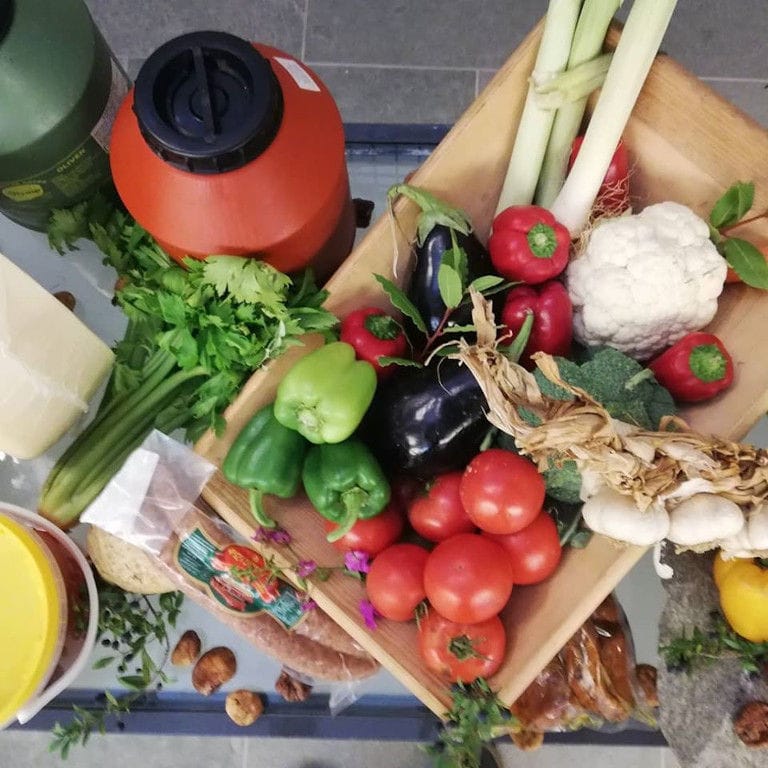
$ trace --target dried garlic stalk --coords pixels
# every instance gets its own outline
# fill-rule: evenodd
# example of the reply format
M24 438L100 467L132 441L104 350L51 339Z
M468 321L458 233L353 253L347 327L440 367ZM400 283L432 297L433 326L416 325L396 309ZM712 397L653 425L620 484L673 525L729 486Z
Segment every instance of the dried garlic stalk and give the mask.
M522 367L508 360L499 350L491 304L473 291L473 320L477 329L477 342L472 346L463 341L456 356L473 372L489 403L489 422L513 437L521 452L529 456L542 471L551 459L573 459L582 473L597 476L600 482L619 492L633 497L639 509L645 510L659 497L670 506L696 493L715 493L738 504L746 513L768 498L768 450L691 432L682 419L671 417L665 420L660 431L644 430L614 419L586 392L563 381L554 358L543 353L534 354L535 363L548 379L574 396L572 401L554 400L542 394L533 375ZM537 416L541 423L533 427L521 414L521 409Z

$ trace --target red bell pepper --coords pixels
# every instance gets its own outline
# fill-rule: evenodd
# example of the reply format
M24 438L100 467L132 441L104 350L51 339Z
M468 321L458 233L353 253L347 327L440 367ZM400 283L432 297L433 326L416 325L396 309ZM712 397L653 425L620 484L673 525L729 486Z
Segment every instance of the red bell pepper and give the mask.
M720 340L714 335L701 332L695 332L688 334L648 364L659 383L667 389L675 400L682 402L696 402L709 399L731 386L734 376L734 368L732 358Z
M572 305L570 298L564 286L559 281L553 280L536 287L522 285L514 287L507 294L501 317L502 323L516 335L524 323L528 311L532 311L534 318L530 336L520 360L525 367L531 367L530 356L535 352L541 351L551 355L567 356L570 351L573 336Z
M627 150L623 140L620 140L614 153L603 181L598 193L595 208L600 214L614 216L619 215L631 207L629 184L629 160ZM568 165L569 171L583 143L583 136L577 136L573 143Z
M380 356L397 357L404 357L408 346L406 337L398 322L384 311L374 307L369 307L353 311L342 321L340 339L354 347L357 358L369 362L374 368L378 378L384 378L396 371L397 365L381 365L378 360Z
M533 205L509 206L495 217L488 245L491 260L496 271L506 279L531 284L538 284L555 277L563 271L569 261L570 237L567 229L555 220L554 216L546 209Z

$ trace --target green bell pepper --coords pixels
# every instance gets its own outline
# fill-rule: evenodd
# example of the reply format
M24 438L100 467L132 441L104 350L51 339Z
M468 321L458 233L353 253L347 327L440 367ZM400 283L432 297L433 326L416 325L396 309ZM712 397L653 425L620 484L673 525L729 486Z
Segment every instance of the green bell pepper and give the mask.
M328 533L327 540L332 542L342 538L358 520L373 517L380 513L390 500L390 486L374 456L362 442L353 438L340 443L315 445L310 448L305 461L302 476L305 491L312 504L322 516L338 524L338 528Z
M374 396L377 379L373 366L369 362L356 360L353 347L343 342L335 342L326 345L300 359L288 372L279 385L274 406L275 417L282 425L297 431L313 444L338 443L350 437L360 423Z
M269 404L258 411L241 431L230 448L222 465L222 473L233 484L249 489L249 500L254 518L262 527L273 528L276 524L266 513L263 506L263 494L272 494L281 498L290 498L297 494L304 458L309 445L299 433L284 426L275 419L273 404Z

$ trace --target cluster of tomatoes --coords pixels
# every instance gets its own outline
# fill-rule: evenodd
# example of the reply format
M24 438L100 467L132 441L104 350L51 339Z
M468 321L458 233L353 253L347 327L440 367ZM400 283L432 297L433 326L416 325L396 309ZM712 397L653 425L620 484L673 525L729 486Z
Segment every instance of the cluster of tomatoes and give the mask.
M365 551L373 559L365 582L368 598L379 615L394 621L411 621L418 615L419 650L427 668L451 680L465 682L492 675L504 661L507 640L505 628L499 616L509 599L514 585L530 585L544 580L554 572L560 562L561 548L557 527L551 516L543 509L545 486L541 476L532 462L508 450L493 448L479 453L464 470L438 476L420 493L401 486L386 509L376 517L360 521L335 545L344 550ZM403 508L406 512L410 530L406 530Z

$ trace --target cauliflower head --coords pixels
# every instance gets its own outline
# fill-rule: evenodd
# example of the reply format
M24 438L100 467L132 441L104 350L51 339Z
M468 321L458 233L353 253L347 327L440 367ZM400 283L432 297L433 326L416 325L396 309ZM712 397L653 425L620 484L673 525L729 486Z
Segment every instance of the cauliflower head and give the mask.
M638 214L610 219L598 224L591 234L581 256L571 262L566 273L566 284L574 309L574 336L584 345L609 345L638 360L647 360L688 333L704 328L715 315L727 272L726 262L709 238L708 224L684 205L671 202L650 205Z

